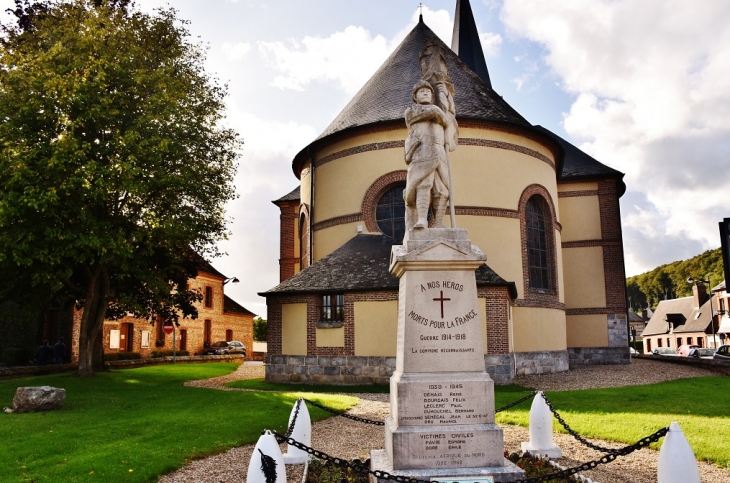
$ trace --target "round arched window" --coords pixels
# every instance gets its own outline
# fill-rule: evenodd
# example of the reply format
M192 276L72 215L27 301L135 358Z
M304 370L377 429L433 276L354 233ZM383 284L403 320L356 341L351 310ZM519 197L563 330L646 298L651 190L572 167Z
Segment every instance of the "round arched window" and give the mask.
M394 239L398 243L402 242L405 232L405 203L403 199L403 192L406 185L396 185L387 190L377 203L375 218L378 227L383 234Z

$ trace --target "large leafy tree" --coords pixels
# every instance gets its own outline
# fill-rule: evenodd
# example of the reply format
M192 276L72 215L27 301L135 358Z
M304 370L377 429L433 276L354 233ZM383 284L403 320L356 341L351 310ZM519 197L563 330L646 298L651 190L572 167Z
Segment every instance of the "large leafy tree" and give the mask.
M201 295L187 288L187 280L197 274L197 254L216 255L215 242L227 235L224 205L235 196L233 180L240 141L235 132L222 126L226 89L204 71L205 48L193 41L174 9L159 10L154 14L141 13L124 0L16 0L15 20L2 25L0 44L0 266L6 280L27 278L29 284L73 297L82 308L79 375L90 375L102 365L102 320L130 312L141 317L175 320L180 316L196 316L194 304Z

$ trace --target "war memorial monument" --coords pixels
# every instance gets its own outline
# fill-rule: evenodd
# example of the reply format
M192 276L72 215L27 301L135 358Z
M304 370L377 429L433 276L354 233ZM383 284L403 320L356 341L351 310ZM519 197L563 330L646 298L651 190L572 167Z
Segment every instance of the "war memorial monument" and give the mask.
M479 320L475 270L485 263L487 257L469 240L467 230L455 228L454 197L448 153L458 146L458 129L455 106L455 87L448 75L441 42L433 37L427 40L420 54L421 79L412 89L412 105L404 111L408 134L404 147L408 173L404 192L406 233L402 245L392 246L390 272L399 279L396 367L391 379L390 403L392 412L385 422L386 449L372 451L372 469L424 480L469 481L480 477L484 481L505 482L521 479L525 473L505 459L502 429L495 424L494 383L485 369L483 340ZM444 225L447 205L450 209L451 228Z

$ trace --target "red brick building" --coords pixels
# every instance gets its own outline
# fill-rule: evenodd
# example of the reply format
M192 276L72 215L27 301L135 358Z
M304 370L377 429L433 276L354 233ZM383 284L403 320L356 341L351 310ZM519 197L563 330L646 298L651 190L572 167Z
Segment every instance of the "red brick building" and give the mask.
M187 318L179 320L180 326L176 328L175 347L177 351L188 351L190 355L201 354L208 344L223 340L239 340L245 345L247 354L253 354L253 319L255 315L223 293L228 278L207 262L201 261L197 277L189 281L191 288L196 288L203 294L203 299L198 305L198 319ZM173 351L173 334L165 334L159 321L152 325L149 320L129 316L118 320L105 320L103 328L103 346L105 354L111 354L125 352L135 352L141 354L142 358L151 358L153 351ZM71 356L73 362L78 360L79 341L78 336L82 311L75 311L72 331Z

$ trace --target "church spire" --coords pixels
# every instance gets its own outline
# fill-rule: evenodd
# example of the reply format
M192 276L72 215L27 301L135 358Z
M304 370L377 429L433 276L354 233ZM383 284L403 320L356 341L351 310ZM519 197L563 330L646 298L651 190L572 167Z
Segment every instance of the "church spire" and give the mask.
M492 87L484 55L469 0L457 0L456 5L455 16L451 48L473 71L479 75L490 88Z

